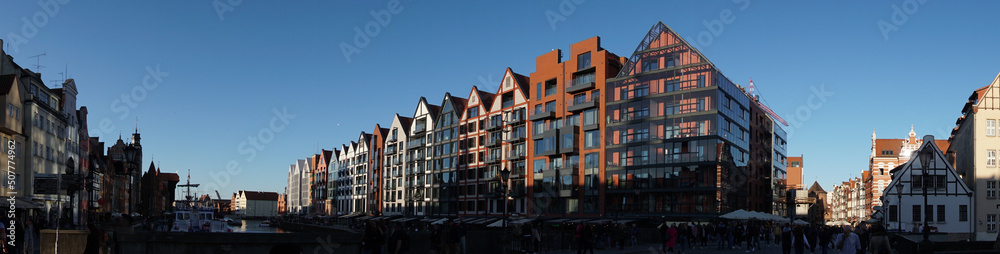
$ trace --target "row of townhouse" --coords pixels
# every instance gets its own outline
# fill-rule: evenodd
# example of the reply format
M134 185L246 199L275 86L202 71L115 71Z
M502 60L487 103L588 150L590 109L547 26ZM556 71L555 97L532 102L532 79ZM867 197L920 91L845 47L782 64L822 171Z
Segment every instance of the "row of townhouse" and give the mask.
M140 213L147 215L159 215L168 205L164 198L172 199L173 194L164 187L142 188L144 182L172 182L177 177L168 173L160 174L152 164L146 180L142 180L142 148L137 127L129 143L120 138L105 151L105 144L96 137L91 137L87 123L88 108L76 106L79 93L75 79L66 79L53 88L48 87L42 79L42 74L20 66L11 55L6 55L0 39L0 99L6 105L7 113L0 124L5 164L8 165L0 194L15 199L10 203L15 209L18 217L46 221L53 226L58 218L61 224L72 225L77 227L118 214Z
M377 124L372 132L363 132L354 140L337 148L316 167L327 167L326 197L312 196L332 204L326 210L301 209L310 204L301 200L306 190L324 183L302 177L309 169L290 170L287 204L289 213L360 214L391 216L500 216L506 212L518 216L575 217L668 217L681 219L706 218L739 209L783 213L787 137L779 117L757 100L757 96L730 81L705 56L661 22L651 28L630 58L620 57L604 49L598 36L571 45L568 59L560 49L536 57L536 70L526 76L507 68L495 91L484 91L475 86L464 96L446 93L438 105L420 97L412 115L395 115L387 128Z

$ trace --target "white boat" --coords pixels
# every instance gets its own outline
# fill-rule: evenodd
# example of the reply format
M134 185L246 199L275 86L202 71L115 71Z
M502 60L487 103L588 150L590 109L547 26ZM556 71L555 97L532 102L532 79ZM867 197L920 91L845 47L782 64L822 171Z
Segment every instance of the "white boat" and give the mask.
M270 227L271 223L269 220L266 220L262 221L259 225L259 227Z
M170 230L172 232L232 232L232 230L228 228L226 222L213 219L214 215L212 210L204 209L192 209L188 208L175 211L174 221Z

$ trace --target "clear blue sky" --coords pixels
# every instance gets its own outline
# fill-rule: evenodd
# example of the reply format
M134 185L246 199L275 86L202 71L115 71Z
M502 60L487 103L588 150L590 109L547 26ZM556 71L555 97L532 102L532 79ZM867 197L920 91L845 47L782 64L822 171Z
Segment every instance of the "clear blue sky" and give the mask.
M594 36L601 36L604 49L628 57L650 27L661 20L688 40L698 42L703 53L734 81L745 85L752 76L767 103L784 118L799 119L788 144L790 155L805 155L805 184L818 180L827 190L866 169L872 129L885 138L903 138L913 124L919 134L947 135L971 91L988 83L1000 72L999 20L993 18L1000 6L996 1L961 2L927 1L914 9L903 1L702 1L692 2L532 1L401 1L391 19L347 62L340 43L354 44L355 28L377 21L369 12L386 10L388 1L330 1L276 2L219 0L222 17L210 0L198 1L71 1L48 13L34 1L9 3L0 9L0 36L10 45L19 35L28 41L4 47L25 68L35 64L32 55L47 53L40 60L44 80L59 79L66 65L80 90L79 105L90 108L90 130L109 143L131 132L138 117L146 164L152 159L168 172L192 170L192 181L204 184L201 193L211 193L214 183L225 196L240 189L282 192L289 163L358 138L360 131L371 131L376 123L390 125L394 112L411 116L420 95L438 105L445 91L464 97L473 84L492 92L507 66L525 76L534 70L534 57ZM245 146L258 151L252 159L239 145L269 127L276 108L296 117L278 122L271 142ZM805 119L793 115L800 107L807 106L812 87L834 93ZM718 20L727 9L735 19L714 33L705 24ZM144 77L159 65L160 85L141 89ZM212 180L232 161L240 166L227 182ZM118 100L134 91L141 99L130 105ZM877 24L881 20L895 28L885 37ZM38 32L25 28L24 19L34 24ZM97 124L105 118L108 125L103 131ZM893 24L894 5L900 8Z

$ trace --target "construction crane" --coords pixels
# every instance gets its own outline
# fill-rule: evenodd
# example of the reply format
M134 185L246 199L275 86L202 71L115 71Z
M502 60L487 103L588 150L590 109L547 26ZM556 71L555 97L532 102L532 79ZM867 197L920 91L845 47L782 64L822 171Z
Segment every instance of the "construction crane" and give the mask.
M215 192L218 198L218 200L222 200L221 196L218 191L219 190L215 190Z

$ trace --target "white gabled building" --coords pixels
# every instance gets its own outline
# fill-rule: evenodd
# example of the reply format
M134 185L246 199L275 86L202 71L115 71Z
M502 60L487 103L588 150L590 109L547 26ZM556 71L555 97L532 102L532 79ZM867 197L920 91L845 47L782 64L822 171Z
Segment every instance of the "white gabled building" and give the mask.
M435 120L440 110L440 106L429 104L424 96L419 99L419 100L413 116L406 148L406 155L409 159L406 160L407 168L412 169L406 172L404 184L406 189L404 193L405 201L404 215L409 215L422 216L427 214L431 205L430 198L432 189L431 184L433 180L433 175L430 171L431 163L428 159L432 157L433 153L432 148L429 144L433 136L430 134L434 132Z
M277 216L277 210L278 194L274 192L249 191L241 190L235 194L235 198L231 201L233 202L234 214L241 217L270 217Z
M390 127L388 135L386 138L384 147L383 160L384 165L382 174L385 181L383 189L383 214L388 216L393 215L403 215L403 210L405 206L404 188L403 186L405 181L403 174L410 170L406 166L406 147L410 129L412 118L400 116L396 114Z
M937 232L968 234L970 238L974 228L973 212L972 207L974 197L972 191L964 182L935 143L932 135L926 135L919 149L915 151L908 162L892 172L893 180L883 193L881 200L884 208L886 227L894 229L901 228L907 231L911 231L917 223L923 224L926 218L929 226L937 228ZM926 206L924 191L926 186Z

